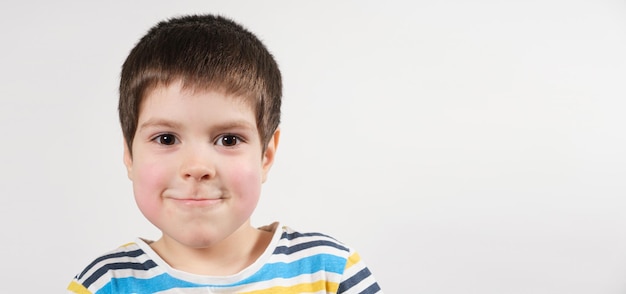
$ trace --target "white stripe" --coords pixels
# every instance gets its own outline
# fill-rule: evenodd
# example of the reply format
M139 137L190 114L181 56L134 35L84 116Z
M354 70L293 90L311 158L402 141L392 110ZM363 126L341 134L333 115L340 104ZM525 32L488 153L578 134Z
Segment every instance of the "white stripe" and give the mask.
M121 269L108 270L110 271L100 276L89 288L91 292L95 289L99 289L104 286L110 281L111 277L122 278L126 277L149 278L156 276L162 273L157 267L149 270ZM136 257L125 256L105 259L95 264L79 281L83 282L90 278L97 271L110 264L117 263L143 263L151 259L146 254L142 254ZM135 244L121 247L102 256L113 254L130 252L139 249L138 245Z
M338 283L341 277L340 275L329 273L319 272L311 275L302 275L288 279L277 279L239 286L240 287L222 288L178 288L157 292L160 294L166 294L187 293L191 294L202 293L233 293L264 290L277 286L282 287L289 287L301 284L313 283L318 281L333 282ZM328 293L323 290L315 293Z

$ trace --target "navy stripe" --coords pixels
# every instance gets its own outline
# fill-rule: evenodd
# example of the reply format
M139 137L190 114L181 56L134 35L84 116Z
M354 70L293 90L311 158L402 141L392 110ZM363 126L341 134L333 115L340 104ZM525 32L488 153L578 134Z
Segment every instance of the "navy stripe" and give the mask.
M85 288L87 288L110 270L128 269L137 270L148 270L157 266L157 264L152 260L147 260L146 262L142 263L122 262L124 263L110 263L104 265L96 271L88 278L82 283Z
M324 237L335 240L335 239L327 235L319 233L302 233L296 232L290 233L284 232L281 237L281 239L285 239L290 240L296 239L300 237L304 237L319 236Z
M339 274L342 272L345 266L346 259L335 255L319 254L288 263L279 262L266 264L258 271L253 275L245 279L236 281L230 284L198 284L183 280L173 277L166 273L147 278L132 277L111 277L108 283L96 293L155 293L171 289L177 289L180 293L185 292L185 288L205 288L204 293L210 290L214 290L220 293L235 293L234 289L268 281L273 281L287 279L302 275L308 275L322 271Z
M344 281L340 284L338 289L338 293L342 293L348 290L365 279L371 275L371 273L368 268L363 268L362 270L355 274L355 275Z
M378 284L379 283L375 283L371 285L363 291L362 290L361 294L370 294L377 293L382 290L381 289Z
M321 240L306 242L291 246L277 246L273 253L274 254L284 254L288 255L299 251L315 247L326 246L336 248L348 252L348 248L331 241Z
M137 257L143 254L144 254L144 250L139 249L138 250L130 251L119 252L106 255L100 257L96 259L90 264L86 267L84 271L77 276L77 279L81 279L86 273L98 263L99 263L104 260L113 258L126 257Z

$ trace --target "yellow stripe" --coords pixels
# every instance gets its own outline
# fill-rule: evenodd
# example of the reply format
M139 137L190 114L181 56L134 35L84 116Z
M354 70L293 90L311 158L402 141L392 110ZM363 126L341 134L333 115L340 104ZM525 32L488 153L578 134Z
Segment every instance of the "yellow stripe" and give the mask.
M243 292L240 294L267 294L278 293L282 294L293 293L309 293L318 292L322 290L331 293L336 293L339 287L338 283L330 282L321 280L313 283L306 283L298 284L288 287L278 286L261 290L252 291L248 292Z
M75 293L80 294L93 294L81 284L77 283L76 281L72 281L69 285L67 289Z
M361 259L358 253L355 252L349 257L345 267L346 269L349 268L355 264L359 262L360 262Z

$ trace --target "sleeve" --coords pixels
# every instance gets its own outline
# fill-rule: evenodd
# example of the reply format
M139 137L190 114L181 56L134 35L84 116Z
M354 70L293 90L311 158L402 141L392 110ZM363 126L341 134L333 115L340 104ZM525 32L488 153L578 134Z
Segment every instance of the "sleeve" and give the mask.
M343 275L337 293L354 294L358 293L361 294L371 294L375 293L379 294L383 293L376 280L357 252L350 250L350 254L346 263Z
M86 294L91 294L93 293L86 288L75 278L70 282L70 283L67 288L67 293Z

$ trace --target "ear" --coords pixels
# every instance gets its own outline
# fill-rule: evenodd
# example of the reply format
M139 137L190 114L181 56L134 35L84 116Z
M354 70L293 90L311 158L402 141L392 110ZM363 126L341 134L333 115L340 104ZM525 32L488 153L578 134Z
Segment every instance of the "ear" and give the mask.
M127 174L128 178L132 181L132 156L131 151L129 148L128 143L127 145L126 140L125 138L123 142L124 148L124 152L123 156L124 166L125 164L127 170Z
M263 184L265 182L270 169L273 164L275 156L279 141L280 133L280 129L277 129L269 140L268 144L265 149L265 153L263 155L262 170L263 168L262 180Z

